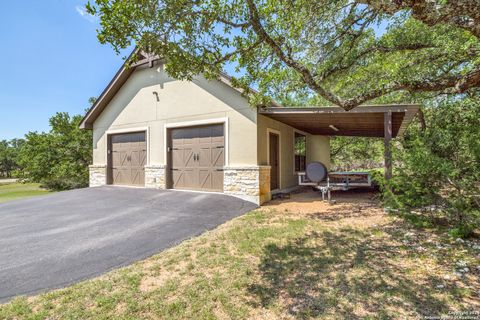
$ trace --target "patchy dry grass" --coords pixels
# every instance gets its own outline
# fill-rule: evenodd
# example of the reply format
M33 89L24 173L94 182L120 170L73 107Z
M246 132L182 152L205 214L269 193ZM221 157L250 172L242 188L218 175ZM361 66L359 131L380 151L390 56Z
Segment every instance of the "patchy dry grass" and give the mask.
M40 184L34 183L20 183L16 182L10 183L2 183L0 179L0 203L8 201L13 200L31 197L39 195L44 195L51 191L49 191L40 187Z
M479 310L480 251L474 242L458 243L442 235L410 228L400 220L387 216L367 197L356 195L343 197L334 205L293 197L289 202L274 202L268 206L231 221L212 231L134 265L111 272L99 278L83 282L73 286L34 297L17 299L0 307L0 319L128 319L149 318L172 319L217 319L372 318L405 318Z

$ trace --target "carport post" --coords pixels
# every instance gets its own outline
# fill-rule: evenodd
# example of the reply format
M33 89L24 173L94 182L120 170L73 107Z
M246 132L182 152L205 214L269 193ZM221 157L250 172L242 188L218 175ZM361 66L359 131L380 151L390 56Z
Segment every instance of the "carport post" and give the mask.
M384 113L384 165L385 169L384 173L386 181L392 177L392 156L391 149L392 127L392 112L388 111Z

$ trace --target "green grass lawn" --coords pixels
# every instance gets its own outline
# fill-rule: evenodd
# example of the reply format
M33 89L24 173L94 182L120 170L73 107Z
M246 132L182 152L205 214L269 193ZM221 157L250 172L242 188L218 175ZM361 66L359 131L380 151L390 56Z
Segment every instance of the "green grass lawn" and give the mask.
M479 270L474 269L480 264L478 248L469 243L456 242L442 234L414 229L397 218L385 215L374 203L356 203L352 204L339 203L307 211L301 209L302 203L294 204L290 209L282 207L263 208L235 219L213 230L145 260L73 286L28 298L20 297L0 307L0 319L296 319L417 318L479 309ZM468 267L470 271L461 276L458 272L459 265Z
M48 193L49 191L45 189L40 188L40 185L35 183L2 183L0 179L0 203L12 200L31 197L33 196L42 195Z

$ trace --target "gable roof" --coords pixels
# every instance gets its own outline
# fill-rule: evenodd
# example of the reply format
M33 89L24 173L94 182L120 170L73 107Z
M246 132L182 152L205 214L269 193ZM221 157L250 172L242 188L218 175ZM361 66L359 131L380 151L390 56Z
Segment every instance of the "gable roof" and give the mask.
M131 53L101 94L87 112L80 124L81 129L93 129L93 123L120 89L137 67L149 62L153 63L154 60L148 57L137 49L135 49ZM136 54L137 56L138 62L131 65L127 65L129 62Z
M162 60L160 57L147 54L135 48L132 52L103 91L99 97L87 112L79 126L82 129L92 129L94 122L107 106L121 88L126 82L136 69L138 67L148 64L152 67L154 62ZM227 85L238 92L243 93L242 89L233 86L231 77L224 73L220 73L218 80ZM275 107L283 107L279 103L272 101L271 105ZM137 62L129 64L131 60L136 54ZM257 92L253 89L250 89L254 92Z

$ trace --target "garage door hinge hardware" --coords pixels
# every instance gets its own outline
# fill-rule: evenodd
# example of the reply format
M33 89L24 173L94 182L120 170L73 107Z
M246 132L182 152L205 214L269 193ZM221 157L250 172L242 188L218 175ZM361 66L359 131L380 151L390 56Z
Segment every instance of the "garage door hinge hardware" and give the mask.
M180 169L170 168L171 171L178 171Z
M224 169L216 169L216 171L224 171Z
M224 146L218 146L215 148L224 148Z

